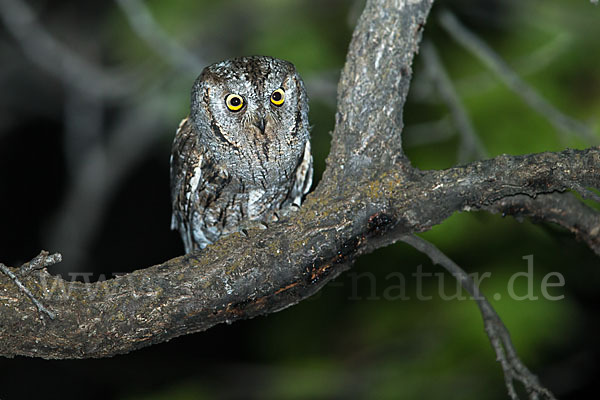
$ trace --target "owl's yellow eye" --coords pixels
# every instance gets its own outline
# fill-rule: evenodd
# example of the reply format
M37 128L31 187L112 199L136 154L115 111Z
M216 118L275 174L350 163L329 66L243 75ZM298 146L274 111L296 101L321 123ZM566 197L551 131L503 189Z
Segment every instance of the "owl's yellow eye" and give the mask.
M238 111L244 106L244 102L243 98L239 95L235 94L230 94L226 96L225 101L226 105L229 110L234 112Z
M283 89L279 88L274 91L271 95L270 99L273 104L277 106L280 106L284 103L285 99L285 93Z

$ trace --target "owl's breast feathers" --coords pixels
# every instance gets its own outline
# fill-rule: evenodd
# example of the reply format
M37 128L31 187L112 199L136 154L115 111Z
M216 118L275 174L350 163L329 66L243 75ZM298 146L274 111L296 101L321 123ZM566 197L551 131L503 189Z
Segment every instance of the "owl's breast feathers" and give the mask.
M171 159L171 194L173 210L171 228L180 230L187 253L212 243L220 237L256 225L261 221L268 222L273 218L273 212L293 204L300 205L302 197L309 189L312 181L312 158L310 150L310 144L307 140L299 155L293 156L291 173L282 173L280 179L273 179L272 173L253 175L251 179L233 167L218 163L208 147L201 144L199 135L189 117L181 122L173 144Z

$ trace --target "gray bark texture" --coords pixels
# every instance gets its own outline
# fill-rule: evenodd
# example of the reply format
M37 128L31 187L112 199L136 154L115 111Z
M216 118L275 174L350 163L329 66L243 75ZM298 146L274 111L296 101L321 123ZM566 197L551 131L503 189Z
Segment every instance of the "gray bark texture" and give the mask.
M57 316L52 320L43 314L6 274L0 274L0 356L25 355L52 359L106 357L129 352L182 335L205 330L215 325L271 313L293 305L312 295L350 266L358 256L395 242L404 235L428 230L457 211L483 210L550 221L567 227L600 255L598 213L572 197L543 194L600 187L600 148L514 156L506 155L444 170L418 170L411 166L401 148L402 112L412 74L411 65L433 0L370 0L367 4L354 32L338 89L338 107L331 151L323 178L300 210L263 230L252 230L247 237L236 233L199 252L183 256L106 281L88 284L64 281L42 269L21 276L21 281L42 304Z

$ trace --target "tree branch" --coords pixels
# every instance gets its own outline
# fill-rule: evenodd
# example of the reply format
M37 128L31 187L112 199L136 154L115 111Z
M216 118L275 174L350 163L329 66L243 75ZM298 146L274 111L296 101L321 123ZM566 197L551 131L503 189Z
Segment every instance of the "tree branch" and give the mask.
M587 206L570 193L563 194L550 194L540 195L534 198L524 195L517 195L504 198L483 208L492 212L499 212L505 215L511 215L518 218L528 217L536 221L552 222L565 228L575 235L578 239L586 243L590 249L600 256L600 213L592 208Z
M205 63L174 40L168 34L155 20L143 0L116 0L116 3L120 6L132 28L137 34L153 51L162 56L175 68L186 70L195 73L200 70Z
M93 97L119 98L130 93L139 84L132 74L122 75L110 74L85 60L69 49L55 38L39 24L33 10L22 0L2 0L0 4L0 17L8 31L21 46L25 54L32 62L56 77L68 86L72 86L79 91Z
M95 145L88 150L84 161L74 172L64 200L50 220L44 242L55 248L59 249L66 259L66 263L70 270L78 270L78 265L88 252L91 238L103 216L108 202L119 182L159 139L163 131L166 113L161 103L160 88L153 87L144 92L143 101L118 118L109 133L107 141L96 141Z
M338 87L338 108L330 155L327 161L328 168L324 176L331 174L341 174L340 179L364 174L364 169L375 169L382 171L388 168L397 161L409 165L403 154L400 135L403 126L402 113L412 74L412 59L418 48L423 28L432 4L434 0L374 0L368 1L364 11L359 20L350 44L347 58ZM382 146L387 148L382 152Z
M498 315L473 280L465 271L431 243L415 235L406 235L399 239L427 255L433 263L442 266L455 277L476 302L481 312L486 333L497 356L497 361L501 364L505 377L505 382L510 397L514 400L519 400L512 381L517 380L521 382L526 389L530 399L538 399L538 395L542 395L545 399L556 400L553 394L540 384L536 376L531 373L519 358L514 348L508 330Z
M4 322L0 327L0 355L11 356L17 354L50 358L102 357L127 352L184 334L205 330L216 324L274 312L295 304L313 294L348 267L357 256L395 241L391 232L404 233L425 231L457 211L484 208L495 204L504 198L520 194L535 195L569 188L568 182L578 182L585 186L600 187L600 148L586 150L568 150L558 153L545 153L523 156L504 156L442 171L414 171L411 181L397 171L382 173L377 180L339 182L339 187L323 181L299 211L264 230L251 230L248 237L237 234L225 238L201 252L179 257L158 265L107 281L90 284L67 282L44 271L34 272L22 280L38 300L56 313L57 319L50 322L36 318L36 308L4 275L0 275L3 300L0 310Z
M558 130L566 134L575 133L587 143L596 144L600 141L592 129L571 117L561 112L543 97L532 87L519 77L504 60L480 39L461 24L451 12L443 11L440 17L440 23L450 35L474 55L496 74L515 94L521 97L530 107L543 116Z
M476 133L471 121L438 55L434 45L429 42L425 42L421 47L425 61L426 69L430 77L436 84L437 90L449 109L453 120L460 135L460 143L458 153L458 162L463 163L469 160L472 155L477 159L488 158L488 154Z
M62 257L59 253L51 255L47 252L43 251L41 253L29 262L22 265L18 272L18 275L25 276L31 273L32 271L41 269L57 263L61 261ZM46 314L51 319L55 319L55 314L43 306L39 300L33 295L29 289L23 285L17 275L2 263L0 263L0 271L7 275L24 294L27 295L40 312Z

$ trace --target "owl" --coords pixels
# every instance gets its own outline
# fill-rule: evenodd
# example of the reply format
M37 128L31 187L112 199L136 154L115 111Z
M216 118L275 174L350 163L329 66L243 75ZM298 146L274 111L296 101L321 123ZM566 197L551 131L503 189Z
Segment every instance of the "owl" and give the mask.
M179 230L187 253L203 248L223 236L277 220L279 214L286 213L294 206L299 206L312 183L312 162L308 118L308 102L304 84L292 63L282 60L264 56L251 56L223 61L206 67L195 82L192 90L190 115L180 123L173 144L170 165L172 212L171 228Z

